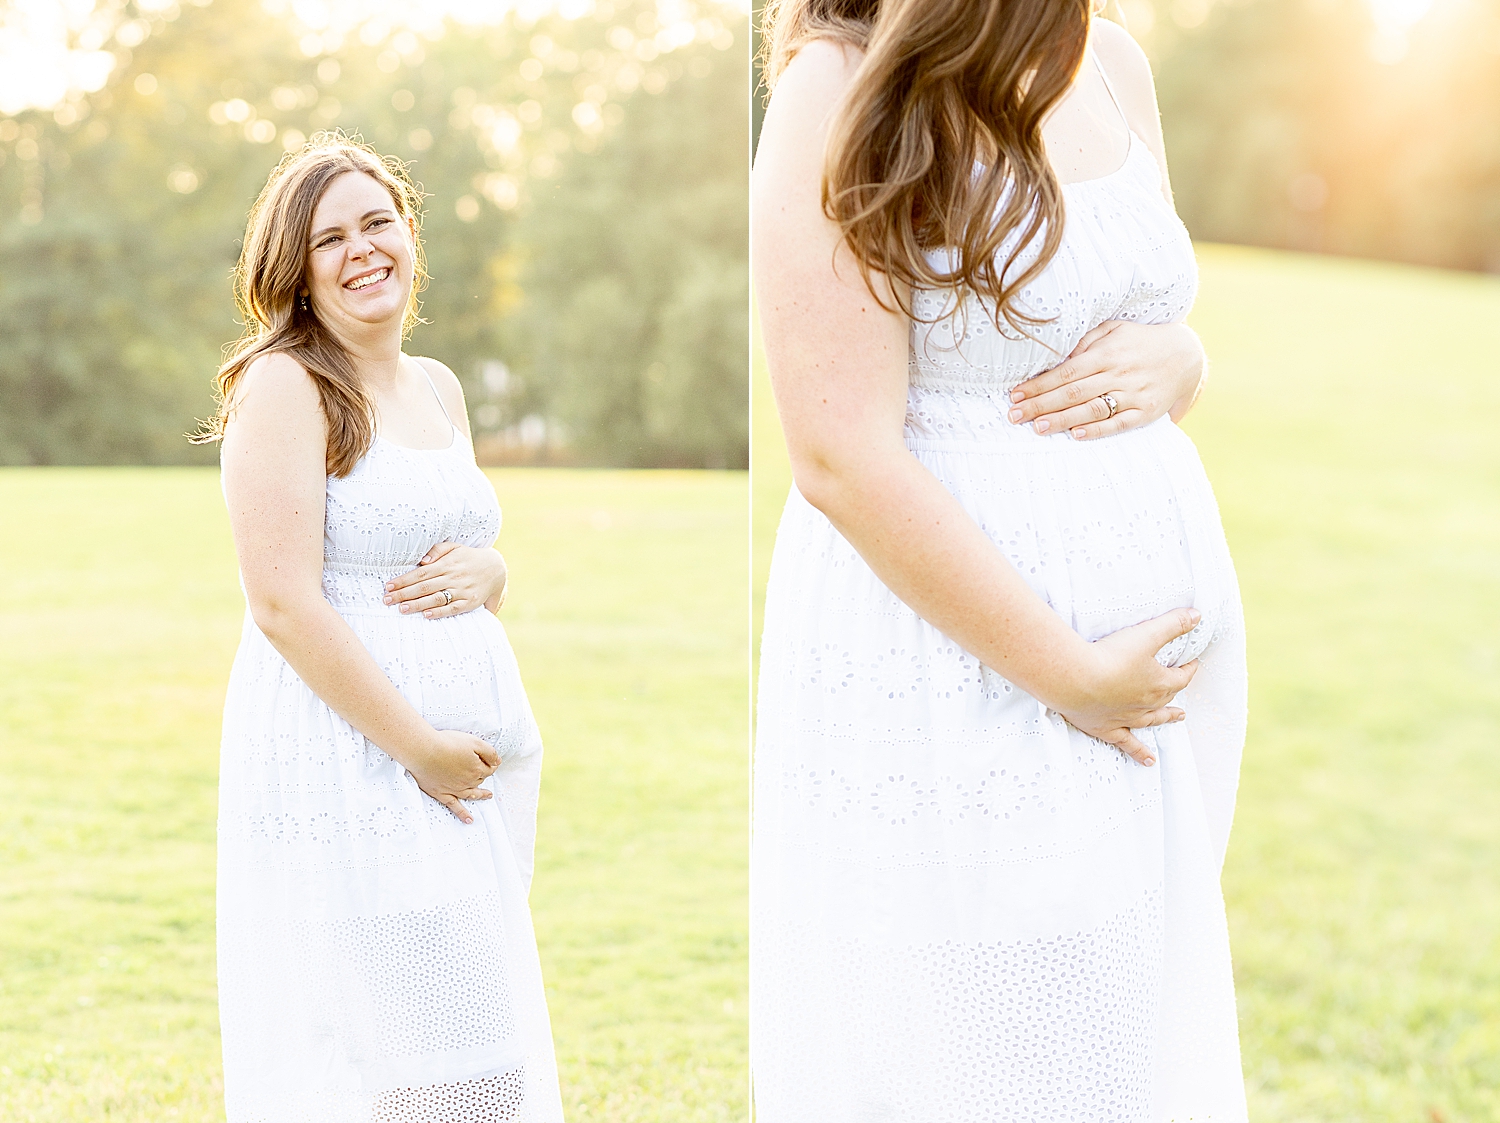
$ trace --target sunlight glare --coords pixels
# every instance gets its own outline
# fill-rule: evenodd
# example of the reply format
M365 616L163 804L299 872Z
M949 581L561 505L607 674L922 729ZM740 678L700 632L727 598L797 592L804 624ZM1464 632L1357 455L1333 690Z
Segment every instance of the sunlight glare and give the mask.
M89 28L95 5L89 0L14 0L0 9L0 115L10 115L32 106L50 107L104 87L115 61L113 54L96 48L102 44L103 35L88 39L94 49L70 49L70 36L82 36Z
M1411 30L1431 9L1434 0L1367 0L1375 26L1375 34L1371 47L1372 56L1379 62L1393 65L1405 57L1408 49L1408 37Z
M118 61L110 46L128 49L141 43L151 31L145 19L123 21L118 6L93 0L10 0L0 4L0 116L10 116L31 108L49 109L102 89ZM495 23L512 12L524 23L535 22L552 11L572 20L595 12L595 0L260 0L267 13L289 19L308 58L339 50L346 35L359 34L362 41L400 29L396 39L411 38L410 51L395 46L400 57L421 59L416 36L431 41L441 36L446 19L469 27ZM656 50L663 53L689 44L702 35L711 35L715 44L727 34L705 19L707 7L749 13L749 0L711 0L707 5L688 0L657 0ZM175 7L174 0L137 0L136 9L142 13L168 12ZM1431 0L1370 0L1374 3L1424 3Z

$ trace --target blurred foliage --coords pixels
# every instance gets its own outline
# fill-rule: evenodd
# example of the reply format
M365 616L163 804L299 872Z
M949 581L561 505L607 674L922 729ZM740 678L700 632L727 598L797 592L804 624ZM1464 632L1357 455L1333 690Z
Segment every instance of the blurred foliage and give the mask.
M1434 0L1410 26L1377 21L1394 0L1109 0L1104 13L1129 27L1154 64L1177 208L1195 238L1410 262L1467 270L1500 272L1500 0ZM754 112L758 131L763 87Z
M1128 0L1128 24L1153 57L1178 209L1196 238L1388 259L1467 270L1500 272L1500 4L1495 0L1438 0L1405 34L1380 25L1368 0L1156 0Z
M748 31L743 13L713 0L601 0L578 18L512 12L490 25L445 24L433 35L373 22L341 32L310 33L274 0L145 5L133 2L100 5L118 62L104 89L0 121L0 464L212 462L215 450L191 448L181 436L212 409L211 382L223 345L238 335L229 280L249 206L283 151L318 130L339 127L408 162L429 197L423 230L433 279L410 350L446 361L464 381L481 456L494 460L723 467L747 464L746 90Z

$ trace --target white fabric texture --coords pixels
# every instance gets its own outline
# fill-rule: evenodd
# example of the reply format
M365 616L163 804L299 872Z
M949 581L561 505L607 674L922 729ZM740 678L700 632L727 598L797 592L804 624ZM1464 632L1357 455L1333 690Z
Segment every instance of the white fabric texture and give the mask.
M542 746L504 629L483 609L434 621L382 604L384 581L415 566L428 548L442 540L487 547L499 532L500 512L493 489L456 428L449 448L417 451L378 438L347 478L327 480L323 591L399 690L433 726L480 735L501 753L491 800L470 802L471 826L421 791L403 767L353 729L308 688L247 616L226 699L221 755L218 869L218 973L228 1123L550 1123L563 1119L547 1012L528 904Z
M911 341L906 442L1053 609L1088 640L1188 604L1201 610L1201 625L1158 656L1168 665L1199 657L1201 670L1179 699L1188 721L1141 734L1160 762L1150 769L1078 731L923 621L883 585L835 529L793 489L779 528L767 591L754 768L751 928L751 1058L758 1123L1242 1123L1247 1118L1220 873L1232 816L1247 710L1243 631L1237 584L1212 492L1192 443L1168 418L1100 441L1038 435L1007 420L1009 390L1065 357L1086 331L1111 318L1157 324L1182 319L1192 304L1198 279L1188 234L1159 192L1160 172L1145 143L1133 135L1124 165L1109 176L1064 186L1067 221L1060 253L1022 294L1025 307L1050 319L1030 340L1000 329L972 294L952 319L948 294L918 292Z

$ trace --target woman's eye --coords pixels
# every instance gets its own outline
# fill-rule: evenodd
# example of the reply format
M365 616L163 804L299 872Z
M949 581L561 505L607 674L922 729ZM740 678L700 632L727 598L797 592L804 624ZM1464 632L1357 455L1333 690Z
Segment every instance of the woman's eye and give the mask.
M391 220L386 218L381 218L373 221L367 229L375 229L383 226L389 224Z

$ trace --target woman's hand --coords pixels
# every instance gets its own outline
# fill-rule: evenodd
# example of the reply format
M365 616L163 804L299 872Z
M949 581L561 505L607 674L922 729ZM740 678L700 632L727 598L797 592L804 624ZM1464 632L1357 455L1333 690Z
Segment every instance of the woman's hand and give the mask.
M1085 684L1081 698L1057 708L1069 722L1087 734L1113 745L1147 767L1156 763L1146 746L1130 731L1183 720L1185 711L1168 704L1191 680L1197 668L1196 660L1175 668L1164 667L1154 658L1159 650L1174 639L1191 631L1202 618L1196 610L1184 608L1115 632L1089 645L1092 668L1081 680Z
M492 792L477 786L498 769L499 757L494 748L477 736L454 730L439 730L425 747L415 754L406 767L416 780L421 790L444 805L465 823L472 823L472 816L460 801L492 799Z
M1105 322L1084 335L1067 359L1055 367L1020 384L1012 392L1009 419L1016 424L1032 423L1035 432L1049 434L1068 432L1074 439L1090 439L1110 435L1151 422L1170 412L1175 422L1191 407L1202 381L1206 360L1199 337L1184 323L1145 325L1116 320ZM1113 415L1105 394L1116 403Z
M432 619L461 614L486 605L493 612L503 603L507 584L507 568L503 558L496 550L466 547L448 541L433 546L414 569L386 582L385 604L398 604L402 613L421 612L424 617ZM445 598L444 590L452 596Z

